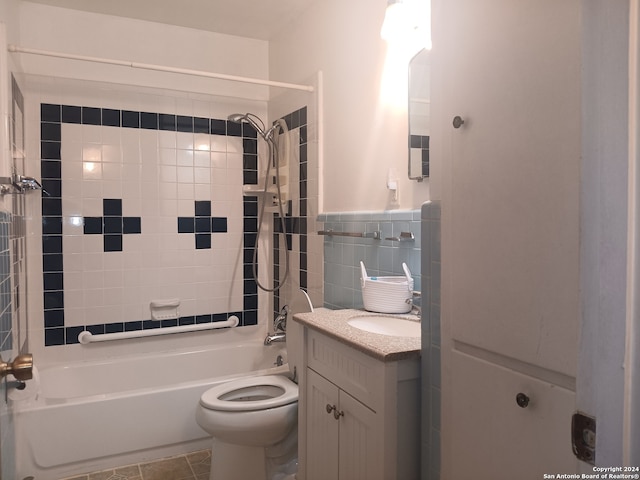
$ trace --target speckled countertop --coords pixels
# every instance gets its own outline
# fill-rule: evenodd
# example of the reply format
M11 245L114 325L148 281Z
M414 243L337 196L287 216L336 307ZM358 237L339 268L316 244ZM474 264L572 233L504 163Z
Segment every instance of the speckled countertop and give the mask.
M400 337L371 333L351 326L346 322L351 318L357 316L383 316L398 317L419 322L418 316L410 314L389 315L374 313L363 310L346 309L340 310L332 310L318 307L314 312L297 314L292 319L307 327L322 333L377 359L388 362L408 358L420 356L421 338L417 337Z

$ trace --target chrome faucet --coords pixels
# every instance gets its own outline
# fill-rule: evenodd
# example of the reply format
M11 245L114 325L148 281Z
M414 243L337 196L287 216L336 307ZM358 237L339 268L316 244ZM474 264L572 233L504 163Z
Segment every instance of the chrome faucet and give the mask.
M289 308L286 304L281 310L274 320L273 324L274 328L274 334L267 334L264 341L264 345L269 345L273 343L282 342L286 342L286 325L287 317L289 310Z
M413 291L412 294L412 298L407 298L406 303L411 305L412 306L411 313L415 313L418 317L419 318L421 318L422 309L421 302L422 298L421 297L421 292L419 291ZM415 301L416 299L420 301L420 305L416 305Z

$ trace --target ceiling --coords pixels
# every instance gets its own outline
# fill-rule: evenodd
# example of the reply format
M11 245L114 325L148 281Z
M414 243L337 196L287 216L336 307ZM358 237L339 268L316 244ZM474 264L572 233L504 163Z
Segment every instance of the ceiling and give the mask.
M28 0L32 2L73 9L155 22L263 40L269 40L316 0Z

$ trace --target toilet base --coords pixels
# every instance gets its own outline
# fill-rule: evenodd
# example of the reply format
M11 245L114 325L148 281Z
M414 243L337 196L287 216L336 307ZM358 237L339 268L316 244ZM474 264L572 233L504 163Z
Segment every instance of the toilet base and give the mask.
M266 475L265 450L263 447L242 446L222 442L213 438L210 480L267 480Z

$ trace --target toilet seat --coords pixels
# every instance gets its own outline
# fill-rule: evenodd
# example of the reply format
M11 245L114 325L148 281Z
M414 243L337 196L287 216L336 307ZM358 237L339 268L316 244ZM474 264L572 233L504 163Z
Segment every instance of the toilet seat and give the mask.
M287 378L281 375L266 375L245 378L221 384L210 389L203 393L200 399L200 405L208 410L227 411L251 411L264 410L290 404L298 401L298 386Z

